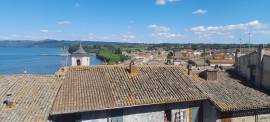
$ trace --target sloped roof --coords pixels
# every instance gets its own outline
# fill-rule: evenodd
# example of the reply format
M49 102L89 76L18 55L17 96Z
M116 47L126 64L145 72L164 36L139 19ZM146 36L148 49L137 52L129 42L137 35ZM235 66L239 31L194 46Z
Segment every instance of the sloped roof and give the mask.
M185 74L182 68L175 66L167 66L163 65L159 66L136 66L136 72L131 74L127 70L126 66L101 66L79 67L70 67L64 76L63 84L56 97L52 108L51 115L91 111L107 109L120 108L145 105L168 103L183 102L190 101L208 99Z
M265 55L270 56L270 50L265 50Z
M48 118L51 107L54 99L60 86L61 82L57 80L54 76L44 75L32 75L24 74L22 75L0 75L0 121L3 122L44 122L49 121ZM6 98L6 94L11 94L11 101L16 102L16 106L13 108L9 108L3 103Z
M88 56L88 54L83 48L81 44L80 45L78 49L79 50L77 50L71 54L74 56Z
M225 72L222 71L218 73L218 78L220 78L216 81L206 81L202 79L199 78L196 80L199 86L202 90L206 92L207 96L209 96L210 99L221 112L229 112L236 111L249 110L266 108L270 108L270 98L269 93L264 92L257 90L250 85L245 80L237 78L237 74Z

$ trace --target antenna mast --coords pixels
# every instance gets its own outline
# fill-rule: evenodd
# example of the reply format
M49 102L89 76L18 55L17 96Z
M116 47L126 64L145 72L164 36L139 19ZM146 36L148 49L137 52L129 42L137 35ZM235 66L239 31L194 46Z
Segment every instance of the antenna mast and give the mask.
M248 49L249 47L248 51L250 51L251 45L250 46L251 42L251 32L248 33L249 38L249 42L248 47L249 45Z
M240 52L242 52L242 40L243 39L239 38L240 44Z

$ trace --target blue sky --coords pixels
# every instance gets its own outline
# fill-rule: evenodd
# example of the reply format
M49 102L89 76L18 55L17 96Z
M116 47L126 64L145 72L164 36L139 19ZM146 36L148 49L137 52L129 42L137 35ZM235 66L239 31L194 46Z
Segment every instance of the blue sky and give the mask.
M54 39L77 40L111 41L126 42L161 43L167 42L170 43L238 43L241 37L243 43L248 43L248 33L251 32L251 43L270 43L270 14L270 0L0 0L0 40L13 40L18 39L23 40L27 39L31 40Z

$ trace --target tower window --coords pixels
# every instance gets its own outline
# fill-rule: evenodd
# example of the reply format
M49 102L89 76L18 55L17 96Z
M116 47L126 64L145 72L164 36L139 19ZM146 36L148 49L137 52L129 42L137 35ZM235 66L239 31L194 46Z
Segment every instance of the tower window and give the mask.
M76 63L77 61L77 66L80 66L81 64L81 60L77 59Z

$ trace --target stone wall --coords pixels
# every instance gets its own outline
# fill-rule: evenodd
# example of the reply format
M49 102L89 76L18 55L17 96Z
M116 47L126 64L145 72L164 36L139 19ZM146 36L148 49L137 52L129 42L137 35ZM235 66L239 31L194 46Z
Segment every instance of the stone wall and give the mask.
M258 58L258 54L256 53L251 53L250 55L246 55L239 57L237 66L239 66L238 71L239 69L238 73L242 76L245 77L245 78L250 80L251 79L251 75L249 74L251 74L249 66L253 65L257 65ZM251 81L254 82L256 81Z
M122 115L119 115L117 119L121 122L164 122L164 121L165 110L170 110L171 112L171 118L172 122L176 119L175 117L178 111L179 112L184 112L186 116L186 121L189 122L191 117L190 115L196 115L198 116L193 116L193 121L191 122L198 122L199 112L199 107L193 107L189 108L189 104L187 103L182 103L180 104L160 105L145 106L141 106L128 108L122 109ZM111 121L116 118L111 116L113 112L114 114L114 110L108 110L106 111L101 111L86 113L82 113L79 122L106 122Z
M203 122L215 122L217 119L217 111L215 107L216 106L214 106L208 101L204 101L203 104Z
M263 75L262 73L262 87L266 89L270 90L270 56L266 56L266 54L263 58L263 65L262 69L263 67L262 71Z
M243 114L245 115L243 116L244 115L238 116L236 116L224 118L217 119L216 122L226 122L224 121L228 122L226 121L231 122L270 122L270 114L260 113L260 114L255 112L252 114L249 113L248 115ZM234 114L233 112L232 114Z

